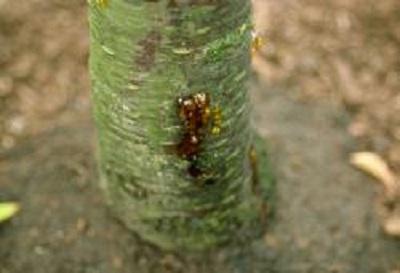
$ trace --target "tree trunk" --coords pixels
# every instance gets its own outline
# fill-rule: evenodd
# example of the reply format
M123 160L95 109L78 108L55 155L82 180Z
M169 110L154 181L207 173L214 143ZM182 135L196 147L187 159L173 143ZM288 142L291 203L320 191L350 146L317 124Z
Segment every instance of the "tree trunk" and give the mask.
M179 249L202 250L230 241L235 237L248 238L261 233L267 209L265 201L272 192L273 185L268 168L262 141L254 137L249 118L250 108L247 90L250 53L250 2L242 0L167 0L90 0L91 51L90 65L95 118L98 130L100 179L112 209L121 220L143 238L165 249Z

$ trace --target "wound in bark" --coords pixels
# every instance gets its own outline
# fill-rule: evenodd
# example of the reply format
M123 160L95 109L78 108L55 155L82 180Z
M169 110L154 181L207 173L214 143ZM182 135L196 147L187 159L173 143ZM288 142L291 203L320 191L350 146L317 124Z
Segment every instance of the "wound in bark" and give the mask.
M206 135L207 129L209 125L210 115L210 98L208 94L204 92L200 92L198 93L178 98L178 115L182 123L183 129L183 134L180 142L177 146L177 153L180 157L189 161L190 165L188 168L188 172L191 176L196 178L201 176L203 172L196 162L201 151L201 145Z
M161 36L159 32L157 31L151 31L144 39L138 42L138 44L140 47L140 51L136 57L135 59L135 63L139 71L149 71L152 67L154 64L156 57L156 52L159 45L161 41Z

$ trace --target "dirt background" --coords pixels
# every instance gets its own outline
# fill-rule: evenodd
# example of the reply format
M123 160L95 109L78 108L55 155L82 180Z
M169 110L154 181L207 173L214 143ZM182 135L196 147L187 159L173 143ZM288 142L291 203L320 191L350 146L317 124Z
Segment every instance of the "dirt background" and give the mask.
M271 147L271 156L278 180L278 200L275 220L265 237L250 245L204 257L185 257L160 251L143 243L111 217L97 188L94 154L94 130L90 114L90 96L87 70L88 40L85 1L0 0L0 200L18 200L23 209L16 218L0 227L0 273L45 272L69 273L156 272L283 272L381 272L400 273L400 242L383 234L380 228L379 203L380 187L369 178L349 165L349 153L366 150L381 154L396 173L400 173L400 4L397 0L372 1L366 0L289 0L278 1L256 0L257 29L267 42L254 62L261 81L253 89L257 126Z

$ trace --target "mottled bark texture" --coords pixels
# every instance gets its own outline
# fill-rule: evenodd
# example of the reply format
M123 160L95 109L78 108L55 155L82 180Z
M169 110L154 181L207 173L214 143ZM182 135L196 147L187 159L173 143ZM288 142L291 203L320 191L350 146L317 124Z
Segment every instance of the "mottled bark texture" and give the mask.
M100 179L111 207L120 219L143 238L165 249L201 250L227 242L236 237L248 238L260 234L266 211L266 201L272 192L273 184L268 169L265 152L260 151L263 140L255 140L249 117L250 109L247 90L250 53L250 2L245 0L187 1L99 0L91 0L90 6L91 50L90 64L95 117L98 130Z

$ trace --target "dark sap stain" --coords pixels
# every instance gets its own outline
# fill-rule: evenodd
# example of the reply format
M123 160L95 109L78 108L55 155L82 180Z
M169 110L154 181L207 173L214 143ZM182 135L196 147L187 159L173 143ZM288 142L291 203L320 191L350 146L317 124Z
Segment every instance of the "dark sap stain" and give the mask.
M218 3L218 0L168 0L168 4L167 7L172 8L174 8L186 6L197 6L214 5ZM149 1L151 0L146 0ZM157 0L152 0L155 1Z
M149 71L152 67L155 61L157 49L161 41L161 36L159 32L154 30L150 32L149 33L145 38L138 42L138 44L140 47L140 51L137 55L135 59L135 63L137 67L138 67L140 71Z
M257 193L259 190L259 182L258 163L257 154L255 149L253 146L250 148L249 155L249 160L252 173L251 182L251 188L253 192L253 193L257 194Z
M177 153L181 157L192 161L196 159L200 151L201 144L205 136L210 118L210 98L208 94L203 92L200 92L195 94L178 98L178 115L183 124L184 133L180 142L177 146Z
M169 8L174 8L178 7L178 4L176 0L169 0L167 6Z
M197 164L193 162L192 162L190 166L189 165L187 172L188 170L188 172L192 177L197 178L201 176L203 172L202 171L198 166L197 168Z
M260 176L258 166L259 165L258 158L256 150L252 145L249 151L249 157L250 167L252 172L251 177L251 189L253 193L260 201L259 213L262 224L266 224L267 222L267 217L269 213L269 208L268 204L265 199L264 201L263 198L262 191L260 183Z
M204 181L204 185L209 186L211 186L215 184L216 182L216 180L212 178L209 178Z
M180 142L177 144L176 149L177 154L182 158L189 161L190 164L187 170L189 175L194 178L199 178L203 176L204 172L199 166L197 159L201 150L201 145L207 133L207 130L209 126L211 110L210 109L210 98L208 94L204 92L200 92L198 93L178 98L177 105L178 103L178 114L183 126L183 133Z
M218 0L192 0L188 2L191 4L189 5L195 5L199 6L208 5L214 5L218 3Z

